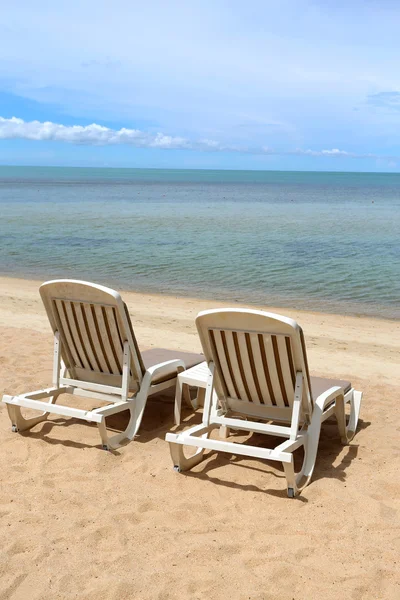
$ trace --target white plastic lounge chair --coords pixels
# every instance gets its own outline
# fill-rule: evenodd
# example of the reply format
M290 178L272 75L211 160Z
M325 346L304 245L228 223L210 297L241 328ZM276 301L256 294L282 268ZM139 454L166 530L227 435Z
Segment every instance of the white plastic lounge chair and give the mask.
M321 423L332 415L336 416L342 443L347 444L355 434L359 415L362 393L354 390L349 382L345 381L310 377L308 367L305 344L302 330L294 320L273 314L254 310L230 309L218 309L201 312L196 319L197 326L203 349L210 371L206 392L202 423L178 434L168 433L166 439L169 443L174 466L177 471L190 469L202 460L205 449L278 461L282 461L286 477L288 496L293 498L308 484L312 475L316 459ZM210 439L209 434L214 428L222 428L222 435L229 434L229 429L261 433L284 438L283 442L272 449L227 441L223 439ZM300 473L294 474L293 451L304 446L304 460ZM198 447L196 453L190 457L185 456L183 445ZM345 405L348 401L351 407L349 419L346 424Z
M138 431L148 396L175 386L177 373L204 361L204 356L161 349L153 349L140 353L133 330L128 310L119 293L111 289L87 282L70 280L58 280L45 283L39 288L54 335L53 387L16 396L3 395L12 424L13 431L23 431L46 419L51 414L73 417L97 424L104 449L117 448L124 439L131 440ZM58 397L64 393L92 397L112 404L88 411L56 404ZM109 439L106 428L106 417L127 410L131 411L127 429ZM26 420L21 413L21 407L39 410L43 414Z

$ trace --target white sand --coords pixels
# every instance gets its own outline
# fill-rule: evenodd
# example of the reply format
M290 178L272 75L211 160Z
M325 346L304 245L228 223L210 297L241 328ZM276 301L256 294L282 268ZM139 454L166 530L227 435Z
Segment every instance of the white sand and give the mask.
M345 599L398 600L400 596L400 511L399 442L400 324L392 321L276 309L299 320L305 331L312 374L348 378L365 393L358 433L349 447L341 447L334 421L323 424L319 455L312 483L297 500L287 500L283 473L277 464L223 455L213 456L186 475L175 474L164 437L173 426L172 398L150 398L138 439L115 453L101 451L96 427L56 417L24 434L13 434L4 404L0 406L1 542L0 599L12 599L197 599L282 600ZM0 393L24 392L51 384L52 335L38 294L38 282L0 278ZM224 306L219 302L131 293L124 293L141 347L161 346L186 350L200 350L193 319L200 309ZM200 414L184 413L186 423L198 422Z

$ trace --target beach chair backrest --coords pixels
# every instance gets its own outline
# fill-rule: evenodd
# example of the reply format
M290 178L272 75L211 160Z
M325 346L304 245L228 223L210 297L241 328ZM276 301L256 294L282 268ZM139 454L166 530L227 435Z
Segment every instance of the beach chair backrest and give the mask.
M114 290L98 285L82 281L70 280L56 280L44 283L39 289L51 325L54 333L59 332L61 347L61 356L67 370L69 378L102 385L120 387L122 381L123 351L124 343L128 341L131 357L129 390L136 390L139 386L145 370L133 330L128 310L120 295Z
M289 421L294 399L296 375L299 371L303 374L302 412L310 415L312 411L310 391L310 383L304 339L301 329L294 320L274 314L254 310L234 309L218 309L203 312L198 315L196 323L206 359L213 362L215 366L215 388L218 398L233 410L247 414L286 414Z

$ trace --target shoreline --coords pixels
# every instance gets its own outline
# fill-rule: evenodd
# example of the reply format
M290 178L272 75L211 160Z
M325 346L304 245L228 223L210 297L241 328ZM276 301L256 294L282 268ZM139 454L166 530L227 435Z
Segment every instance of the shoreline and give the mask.
M150 296L156 298L173 298L185 301L212 303L218 305L236 307L245 307L268 311L283 315L287 312L294 312L297 314L314 314L347 317L359 319L372 319L380 321L392 322L396 323L400 321L400 317L396 316L382 316L378 314L353 311L327 310L321 310L318 306L307 308L294 308L289 304L290 299L287 304L273 303L269 304L255 301L230 298L228 296L215 298L208 297L206 294L197 296L190 293L166 291L167 292L156 292L147 288L136 290L120 286L115 282L105 282L94 278L85 280L117 290L122 295L131 294L141 296ZM40 286L43 282L55 279L75 279L75 277L45 277L47 278L14 276L0 273L0 286L4 285L8 281L25 283ZM344 309L346 302L338 302L331 306L338 307L339 303Z
M316 374L326 376L340 376L349 379L357 373L361 377L380 377L389 384L396 380L400 382L398 370L398 356L400 352L400 321L366 316L355 316L258 305L250 307L291 317L301 325L304 331L312 370ZM200 345L195 325L195 318L200 311L214 308L249 307L249 304L238 302L233 303L213 300L118 290L127 304L141 347L161 346L178 350L199 351ZM36 280L4 277L0 277L0 328L18 328L50 335L50 329L38 290L42 281Z

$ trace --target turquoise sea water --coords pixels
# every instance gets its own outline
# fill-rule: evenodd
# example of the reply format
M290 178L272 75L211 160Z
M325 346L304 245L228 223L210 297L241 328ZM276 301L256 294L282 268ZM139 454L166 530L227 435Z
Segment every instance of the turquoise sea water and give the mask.
M354 314L367 314L392 318L400 318L400 174L328 173L288 172L57 168L27 167L0 167L0 274L45 279L60 277L80 278L107 284L117 288L242 301L249 303Z

